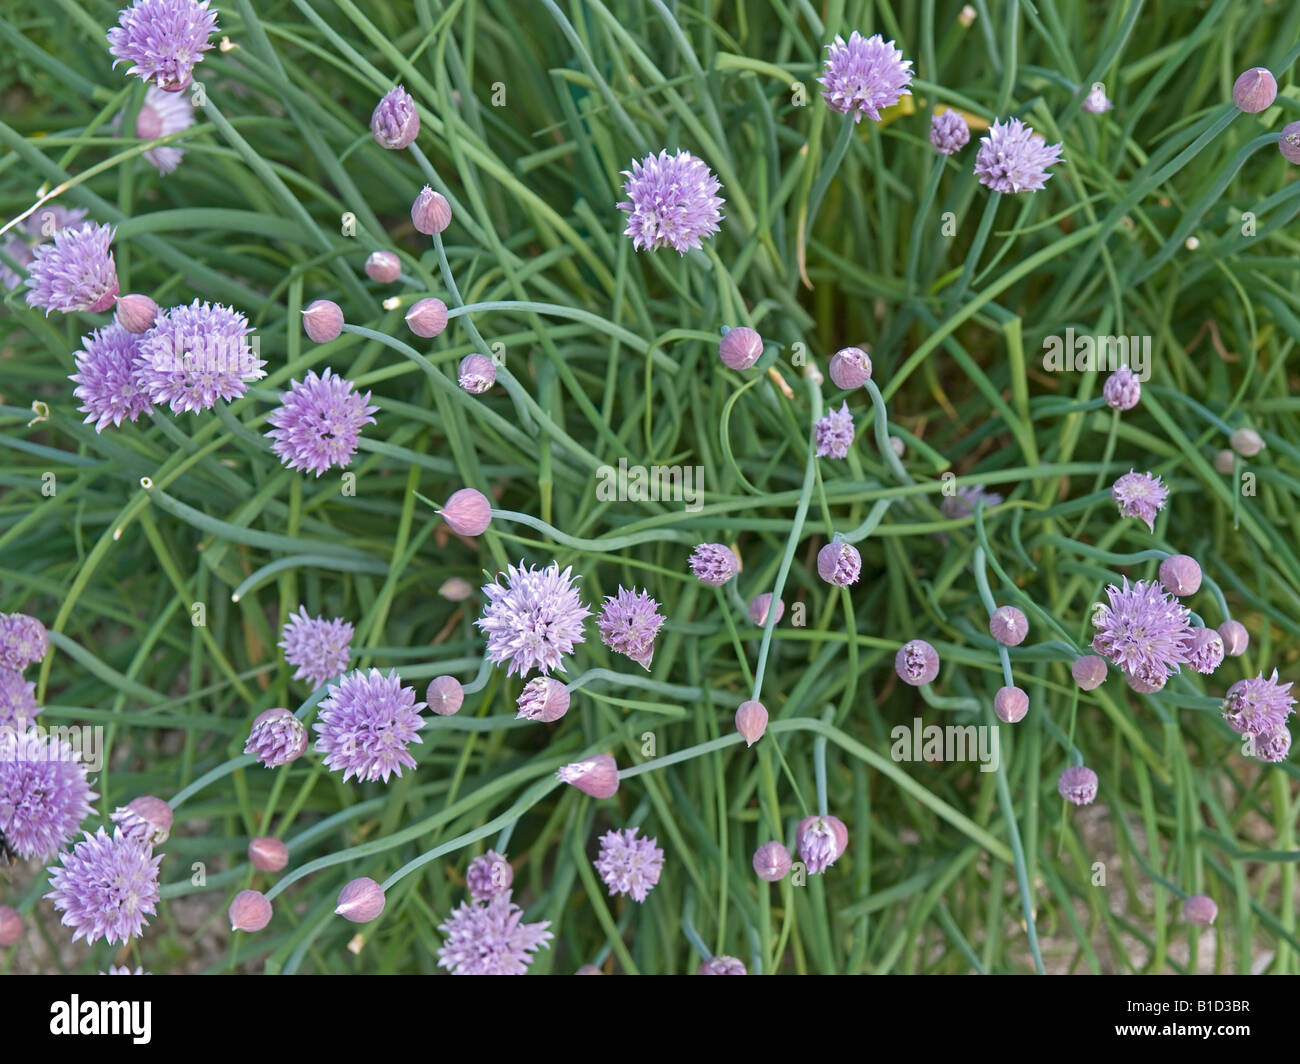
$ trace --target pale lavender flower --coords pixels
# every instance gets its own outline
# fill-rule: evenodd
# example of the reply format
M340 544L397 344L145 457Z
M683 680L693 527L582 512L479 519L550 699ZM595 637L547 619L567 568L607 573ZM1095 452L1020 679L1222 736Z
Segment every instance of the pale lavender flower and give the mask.
M37 619L29 615L18 613L6 614L0 613L0 668L7 668L21 672L29 665L43 660L49 649L48 633L44 625Z
M1214 628L1196 627L1191 630L1190 638L1184 640L1186 661L1197 672L1203 674L1212 674L1223 661L1225 654L1223 638Z
M1186 644L1192 637L1189 611L1154 582L1138 581L1130 586L1126 577L1121 588L1110 584L1106 589L1108 603L1097 603L1092 619L1095 633L1090 647L1112 662L1128 677L1161 687L1186 661Z
M860 578L862 559L858 549L845 541L833 541L820 548L817 559L817 568L820 577L828 583L840 587L847 588Z
M666 619L658 613L658 603L645 591L628 590L619 585L615 595L606 598L597 622L603 643L613 650L629 657L649 671L653 658L655 637Z
M722 587L738 573L739 565L736 555L724 544L699 544L694 549L688 562L695 576L706 584L716 587Z
M457 975L524 975L537 949L548 948L552 935L549 921L522 923L523 910L512 901L511 891L505 891L484 902L465 901L438 928L446 936L438 951L439 965Z
M940 503L939 509L942 515L949 519L961 519L972 515L982 500L986 511L994 508L1003 503L1003 497L978 485L970 485L957 488L953 496L945 496Z
M939 154L950 155L962 149L969 141L970 133L968 125L960 113L955 110L949 109L933 115L929 132L929 139L932 146Z
M190 84L194 65L204 59L203 53L211 47L210 38L217 29L217 13L209 9L209 0L136 0L135 4L119 12L119 25L110 29L107 36L115 67L124 61L131 64L127 72L170 92L180 92Z
M726 955L716 955L700 965L697 971L697 975L717 976L743 976L748 974L744 964L737 958Z
M932 682L938 675L940 664L940 658L935 648L925 640L914 639L902 645L896 654L895 661L895 670L900 679L912 686L918 686Z
M1141 382L1129 367L1121 366L1108 376L1103 386L1103 398L1107 405L1121 412L1129 410L1136 406L1141 396Z
M364 783L381 779L386 783L392 774L401 777L403 767L414 768L416 763L409 749L409 744L423 742L417 732L428 723L421 718L420 711L427 704L416 701L415 689L404 686L394 670L386 676L372 667L368 673L359 669L343 677L320 704L319 718L312 728L318 733L315 749L325 755L326 768L343 771L344 782L353 776Z
M21 732L26 730L41 711L35 697L35 683L24 680L21 673L15 669L0 666L0 731L7 728Z
M368 404L372 394L354 391L354 384L326 368L320 378L310 369L302 381L291 381L291 390L280 395L281 406L270 412L266 420L274 427L266 435L274 441L272 449L286 467L320 475L332 467L347 467L356 452L362 426L376 422L372 415L379 408Z
M1058 779L1058 792L1062 798L1076 805L1091 804L1097 795L1098 777L1094 771L1082 765L1072 765L1063 770Z
M137 364L141 383L155 404L167 404L173 413L211 409L220 398L230 402L245 395L248 383L265 377L264 361L257 357L246 337L252 332L244 315L222 304L201 303L196 299L191 303L160 311L153 327L143 337Z
M98 796L91 788L85 768L70 744L39 729L0 731L0 829L9 847L22 858L47 860L65 845L92 811L90 802Z
M275 768L293 762L305 752L310 740L305 725L287 708L277 707L262 712L254 721L244 748L244 753L252 755L267 768Z
M410 146L417 139L420 129L420 121L414 98L399 84L387 93L379 102L372 113L370 128L375 141L382 147L391 150L399 150Z
M1195 925L1202 926L1209 926L1213 923L1217 915L1217 905L1208 895L1199 894L1188 897L1184 902L1183 911L1184 919Z
M1257 735L1253 737L1253 754L1260 760L1271 763L1279 763L1286 760L1291 746L1292 738L1289 729L1283 725Z
M640 838L637 828L609 831L602 836L599 856L594 863L611 896L627 894L636 902L645 902L648 892L659 882L664 856L663 850L658 847L656 837Z
M545 723L552 723L562 718L568 711L571 699L569 690L563 682L548 676L537 676L526 682L517 701L518 712L517 719L525 719Z
M471 353L463 358L458 367L458 383L468 393L474 395L484 394L492 387L496 378L496 365L491 358L480 353Z
M504 856L493 850L489 850L484 854L475 858L470 862L466 872L466 885L472 898L479 901L484 901L504 892L509 892L513 882L513 869Z
M109 817L127 838L156 847L160 845L169 838L174 819L173 811L168 803L151 795L145 795L132 800L128 805L117 807Z
M1290 694L1292 683L1279 684L1276 668L1268 680L1261 673L1256 677L1238 681L1229 688L1222 709L1224 719L1235 732L1258 736L1273 731L1285 725L1296 701Z
M85 423L94 423L97 434L110 424L117 428L124 420L133 422L152 407L150 395L142 387L136 370L141 338L115 322L82 338L82 348L74 354L76 372L68 378L78 385L72 394L81 401L80 411L86 414Z
M1044 139L1017 118L1011 118L1005 123L996 120L981 140L975 163L974 172L981 184L997 192L1012 193L1041 190L1050 176L1046 169L1059 162L1062 144L1047 145Z
M79 225L85 218L88 212L85 208L70 208L54 203L46 205L25 220L23 227L32 240L39 238L48 239L52 237L61 229Z
M1131 472L1119 477L1112 487L1111 494L1122 516L1139 518L1152 532L1155 517L1166 504L1169 494L1168 488L1161 482L1159 475Z
M494 580L481 589L488 600L482 615L475 623L487 636L487 655L495 664L507 664L507 674L526 676L535 668L545 673L565 670L561 658L584 641L583 622L590 614L582 602L574 585L570 567L561 572L557 563L541 568L526 567L522 562L517 566L507 566L505 586Z
M313 618L308 615L305 606L300 605L298 614L290 614L282 632L282 641L277 645L284 650L286 663L297 667L292 679L309 681L314 688L343 673L347 668L350 656L350 645L354 632L352 624L339 618L327 621L322 617Z
M848 830L839 818L833 816L805 817L799 824L797 830L797 849L810 874L821 874L845 852L848 844Z
M632 163L632 169L621 173L627 180L623 187L629 201L617 203L617 208L629 214L625 235L632 238L636 250L671 247L683 255L689 250L701 247L703 239L719 231L720 208L724 201L716 195L720 188L719 182L704 162L687 151L681 150L670 156L665 149L658 153Z
M164 91L153 85L149 85L136 119L135 136L140 139L154 140L180 132L191 127L194 121L194 109L186 95ZM184 149L171 145L164 145L144 152L144 158L159 171L160 175L167 175L175 170L184 157Z
M842 114L852 114L856 124L864 115L874 121L881 121L881 109L895 105L903 95L911 95L909 88L912 76L910 59L905 61L893 41L885 42L880 34L865 38L854 30L847 42L839 35L828 47L823 76L817 80L823 87L823 99L830 108Z
M831 410L814 424L814 433L818 457L845 458L854 440L854 429L853 418L845 401L839 411Z
M74 929L73 941L83 938L89 945L102 938L111 943L127 941L140 935L146 924L145 917L155 914L158 897L158 869L163 855L155 855L148 844L129 839L117 830L110 838L102 827L92 836L88 831L72 850L60 855L61 865L52 870L50 884L53 889L45 895L63 915L61 923Z
M66 314L76 311L102 312L111 308L119 291L115 262L110 246L115 234L114 227L88 222L77 228L62 227L54 233L52 242L38 245L28 268L28 291L25 298L29 306L44 309L46 316L54 309Z

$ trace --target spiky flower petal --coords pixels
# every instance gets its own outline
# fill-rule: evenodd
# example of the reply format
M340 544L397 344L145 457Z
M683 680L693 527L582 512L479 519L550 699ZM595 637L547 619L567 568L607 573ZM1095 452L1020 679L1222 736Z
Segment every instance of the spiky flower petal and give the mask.
M298 613L290 615L282 631L282 641L277 645L284 650L286 663L296 667L293 679L305 680L316 686L343 673L346 669L350 658L350 645L354 632L352 624L340 618L329 620L308 615L305 606L300 605Z
M724 544L700 544L694 548L689 563L695 576L705 583L715 587L723 586L736 575L739 569L739 563L734 553Z
M1116 665L1128 677L1159 688L1187 661L1187 647L1193 637L1188 610L1169 595L1155 582L1139 581L1130 586L1125 577L1121 588L1110 584L1106 589L1108 603L1097 603L1092 619L1095 632L1091 647Z
M368 405L372 393L357 393L352 383L326 368L320 378L310 369L302 381L291 381L291 390L281 394L281 406L268 415L267 420L274 427L266 435L274 441L272 449L286 467L320 475L332 467L347 467L356 451L362 426L376 422L372 415L379 407Z
M0 829L9 847L21 857L48 860L69 841L91 811L91 801L98 796L91 788L84 766L70 744L36 727L26 731L0 730Z
M831 410L814 424L814 433L818 457L845 458L854 440L854 425L852 416L845 401L839 411Z
M1293 710L1296 701L1290 694L1292 683L1279 684L1276 668L1269 679L1264 678L1262 672L1256 677L1238 681L1229 688L1222 709L1225 721L1238 733L1259 736L1284 726Z
M1113 485L1111 494L1122 516L1139 518L1152 532L1155 517L1168 501L1169 490L1161 481L1159 476L1148 473L1131 472L1119 477Z

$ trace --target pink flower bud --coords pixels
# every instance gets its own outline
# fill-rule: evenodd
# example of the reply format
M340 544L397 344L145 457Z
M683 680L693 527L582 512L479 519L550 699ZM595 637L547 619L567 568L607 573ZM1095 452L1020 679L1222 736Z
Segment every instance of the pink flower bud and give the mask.
M425 185L411 207L411 218L416 229L427 236L442 233L451 223L451 206L442 195Z
M471 896L478 900L486 900L510 890L514 875L513 868L503 856L492 849L481 856L475 858L469 863L466 873L466 886Z
M1216 453L1213 464L1217 472L1224 475L1230 475L1233 473L1235 464L1235 455L1233 451L1229 449L1223 449Z
M589 976L594 975L604 975L605 973L599 968L594 965L582 965L575 973L575 975Z
M753 366L763 354L763 339L754 329L742 326L730 329L723 336L719 346L719 354L724 364L734 370L745 370Z
M1217 905L1211 898L1203 894L1189 896L1184 902L1183 911L1184 919L1191 924L1199 926L1208 926L1213 924L1217 914Z
M832 816L803 818L797 828L798 851L810 874L821 874L845 852L848 844L848 830L839 818Z
M1129 688L1137 693L1147 694L1154 693L1165 688L1167 681L1167 676L1154 677L1139 675L1126 674L1125 678Z
M360 877L349 882L343 887L338 896L338 903L334 913L354 923L366 923L375 919L383 912L385 905L385 895L380 885L370 878Z
M147 795L136 798L125 807L126 816L119 823L125 830L129 822L133 822L146 841L153 846L158 846L165 842L169 837L174 818L173 811L168 803L156 797Z
M260 892L252 890L243 890L236 895L228 911L233 931L256 932L266 927L272 916L272 908L268 899Z
M1249 645L1249 635L1247 630L1240 622L1229 619L1219 626L1218 633L1222 637L1225 651L1229 656L1236 657L1242 655Z
M837 352L830 361L829 374L833 383L841 389L850 390L862 387L872 376L872 363L867 353L858 347L847 347Z
M24 930L21 916L14 908L7 906L0 906L0 949L6 949L16 944L21 938Z
M889 438L889 442L891 449L897 457L901 458L905 455L906 446L904 441L900 437L891 435Z
M257 837L250 841L247 852L251 864L260 871L270 873L279 872L287 866L289 858L287 846L278 838L270 837Z
M994 711L999 720L1005 723L1014 724L1023 719L1027 712L1029 705L1028 694L1017 686L1003 686L996 692L994 700Z
M786 847L778 841L770 841L760 846L755 852L753 858L753 867L757 876L766 882L777 882L783 879L792 869L792 858Z
M467 536L479 536L486 530L491 520L491 502L480 492L471 488L462 488L452 494L442 510L438 511L451 529L457 534Z
M1015 606L999 606L989 618L989 632L1000 643L1007 646L1016 646L1023 642L1028 633L1028 623L1025 614Z
M1277 93L1276 80L1268 69L1260 67L1255 67L1247 70L1240 75L1234 84L1232 94L1235 105L1245 113L1259 113L1274 103Z
M896 654L895 661L895 671L902 680L912 686L919 686L932 682L938 675L940 664L939 656L935 648L925 640L915 639L904 644Z
M849 543L838 541L826 544L820 551L817 558L817 567L820 577L828 583L840 587L848 587L858 580L861 572L861 556L859 551Z
M368 277L377 282L387 284L394 282L398 279L401 273L401 263L399 257L394 253L383 250L376 250L370 254L365 263L364 269Z
M449 601L455 602L466 601L473 593L473 587L469 582L459 577L450 577L439 587L438 592L442 597Z
M1235 452L1243 457L1253 457L1265 448L1265 443L1257 432L1249 428L1241 428L1230 435L1230 445Z
M616 762L612 756L605 754L598 754L586 760L565 765L557 771L557 777L563 782L571 784L590 796L600 799L610 798L618 791L618 772Z
M751 622L758 626L762 627L766 625L769 611L773 597L771 593L764 593L757 596L750 604L748 613ZM775 623L779 624L785 609L783 601L777 599L776 606Z
M430 711L439 716L450 716L458 712L463 705L464 695L462 684L454 677L447 675L434 677L428 687L426 699Z
M134 334L145 333L154 323L159 309L154 300L142 294L129 294L117 299L117 321L127 331Z
M477 395L487 392L496 380L496 365L490 357L480 353L470 353L460 363L458 369L458 382L463 389L470 394Z
M387 93L379 102L373 112L370 125L372 136L381 147L390 150L400 150L409 147L416 139L420 130L420 120L414 99L399 85Z
M747 975L747 971L743 963L736 958L724 955L717 955L701 964L697 971L697 975Z
M752 700L741 703L735 714L735 725L737 730L746 741L747 747L751 747L765 732L769 718L768 712L761 702Z
M1202 571L1196 560L1187 555L1177 554L1164 559L1159 568L1159 579L1165 590L1178 597L1185 597L1193 594L1199 589L1202 579Z
M448 317L446 305L440 299L429 297L420 300L409 309L405 316L406 323L414 334L423 338L432 338L437 336L446 328Z
M1076 805L1090 804L1096 797L1098 789L1098 777L1094 771L1082 765L1072 765L1063 770L1058 779L1058 792L1062 798Z
M1300 120L1288 124L1283 128L1279 136L1278 146L1280 152L1287 161L1293 164L1300 164Z
M535 677L526 683L517 701L518 710L517 719L526 719L543 723L552 723L562 718L568 711L570 704L570 693L564 683L552 677Z
M1107 676L1107 665L1104 659L1096 655L1082 655L1072 663L1071 672L1075 682L1082 690L1089 691L1094 689L1104 682Z
M341 309L336 303L328 300L315 300L302 314L303 327L308 337L315 343L325 343L335 339L340 335L344 321Z

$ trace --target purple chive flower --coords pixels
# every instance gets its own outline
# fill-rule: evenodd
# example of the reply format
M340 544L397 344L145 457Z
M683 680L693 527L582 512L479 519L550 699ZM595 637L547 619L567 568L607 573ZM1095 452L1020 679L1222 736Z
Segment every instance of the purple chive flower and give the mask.
M518 710L517 719L525 719L545 723L552 723L562 718L568 711L570 704L570 694L565 684L551 677L539 677L527 681L517 701Z
M523 910L511 900L511 892L507 890L484 902L466 901L453 911L439 928L446 938L438 951L439 965L457 975L524 975L536 951L548 945L553 936L549 929L549 921L522 923Z
M73 941L84 938L88 945L102 938L110 943L125 942L140 935L147 923L145 917L155 914L158 897L158 869L163 855L154 855L150 845L127 838L118 830L110 838L101 827L93 836L88 831L72 850L60 854L60 866L53 868L50 879L51 891L45 895L63 915L61 923L74 929Z
M1141 382L1129 367L1121 366L1108 376L1103 386L1103 398L1107 405L1121 412L1134 408L1141 399Z
M841 820L832 816L804 818L797 827L798 853L810 874L821 874L845 852L848 844L848 830Z
M638 838L638 829L632 828L622 831L612 830L602 836L599 855L594 865L612 896L627 894L636 902L644 902L648 893L659 882L664 856L663 850L658 847L656 838Z
M962 149L969 142L970 134L969 127L960 113L955 110L949 109L933 115L929 132L930 143L937 152L944 155L951 155Z
M981 140L975 163L974 172L981 184L999 193L1014 193L1041 190L1050 176L1046 169L1059 162L1063 144L1047 145L1044 139L1017 118L1011 118L1005 123L996 120Z
M1189 611L1153 582L1139 581L1130 586L1126 577L1121 588L1110 584L1106 589L1108 603L1098 603L1092 618L1095 633L1090 647L1112 662L1129 678L1161 686L1186 660L1186 642L1191 636Z
M1148 526L1149 531L1153 531L1154 520L1159 511L1163 509L1169 496L1168 488L1160 481L1160 476L1147 473L1131 472L1119 477L1112 487L1111 494L1122 516L1138 518Z
M1191 895L1185 900L1183 908L1183 916L1186 921L1197 926L1208 926L1212 924L1217 916L1217 904L1205 894Z
M1292 738L1289 729L1284 726L1280 726L1253 737L1253 753L1259 760L1270 763L1279 763L1286 760L1291 746Z
M9 847L23 859L35 858L47 860L66 845L92 810L90 802L98 796L91 788L85 769L76 752L68 743L39 729L23 731L0 730L0 829Z
M714 587L720 587L736 576L739 569L739 563L734 553L724 544L700 544L694 548L689 560L690 566L695 576L703 582Z
M143 337L137 364L141 383L155 404L167 404L173 413L195 412L212 408L220 398L230 402L245 395L248 383L265 377L264 360L259 359L246 338L252 332L244 315L222 304L201 303L196 299L191 303L161 311L153 327Z
M290 614L281 634L283 639L277 645L284 650L286 663L297 667L292 679L309 681L314 688L342 674L348 666L350 655L350 645L354 632L352 624L339 618L327 621L322 617L313 618L308 615L305 606L300 605L298 614Z
M1300 164L1300 122L1292 122L1284 126L1279 135L1278 144L1279 151L1287 161L1293 164Z
M190 85L194 65L204 59L203 53L211 47L210 37L217 29L217 13L209 9L209 0L137 0L132 6L119 12L119 25L110 29L107 36L115 67L123 61L132 64L126 72L169 92L179 92Z
M982 500L986 511L1001 505L1004 500L1002 496L994 492L988 491L978 484L959 487L954 495L944 497L940 503L940 513L948 519L961 519L972 515Z
M1063 770L1058 779L1058 792L1062 798L1076 805L1091 804L1097 795L1098 777L1094 771L1082 765L1072 765Z
M823 99L831 109L843 114L852 114L856 124L864 115L874 121L881 121L881 109L894 106L903 95L911 95L908 87L912 79L911 60L905 60L893 41L885 42L880 34L865 38L853 30L847 43L839 34L828 47L823 76L817 80L823 87Z
M834 540L822 547L818 554L817 565L819 576L826 582L835 586L847 588L858 581L861 571L862 559L859 551L849 543Z
M146 795L132 800L128 805L115 809L110 818L127 838L156 847L164 843L169 838L174 818L173 811L168 803L154 796Z
M1268 680L1261 673L1256 677L1238 681L1229 688L1222 709L1224 719L1237 734L1262 735L1284 726L1297 700L1290 696L1291 683L1279 684L1276 668Z
M773 599L772 593L766 592L755 597L749 605L748 614L750 621L757 626L765 627ZM776 602L774 623L779 624L785 611L784 602L777 598Z
M110 424L117 428L124 420L133 422L152 407L150 395L142 388L136 370L141 338L115 322L82 338L82 348L74 354L76 372L68 378L78 385L72 394L81 401L80 411L86 414L85 423L94 423L97 434Z
M164 91L153 85L149 85L136 119L135 137L145 140L156 140L190 128L194 121L194 108L186 95ZM144 158L164 176L174 171L183 159L186 150L177 146L165 145L144 152Z
M1190 638L1184 641L1186 662L1197 672L1205 675L1212 674L1223 661L1225 652L1222 636L1213 628L1197 627L1192 629Z
M510 890L514 878L513 868L503 856L491 849L484 854L475 858L470 863L466 872L466 885L472 898L479 901L484 901Z
M484 394L492 387L496 378L496 365L490 357L480 353L470 353L458 365L458 383L468 393L474 395Z
M0 730L9 729L19 732L26 731L42 708L37 703L35 696L35 684L30 681L25 681L18 670L0 666Z
M38 619L22 613L0 614L0 667L22 672L27 666L43 660L49 649L48 633L45 627Z
M291 390L281 394L281 406L270 413L267 420L274 427L266 435L273 440L272 449L286 467L313 473L318 477L332 467L347 467L356 451L362 426L376 422L372 415L379 408L368 404L372 393L362 394L353 390L354 384L326 369L320 378L310 369L302 381L291 381Z
M420 129L420 121L414 98L399 84L387 93L379 102L372 113L370 128L375 141L382 147L391 150L399 150L410 146L417 139Z
M617 791L619 783L617 766L613 756L605 754L599 754L582 761L571 763L561 767L556 774L560 781L571 784L590 796L600 799L612 797Z
M818 457L845 458L854 440L854 426L852 416L845 401L839 411L831 410L814 424L814 433Z
M621 172L626 179L623 189L629 200L616 204L616 208L629 214L625 235L632 238L635 250L672 248L682 254L702 246L703 239L719 231L720 207L725 201L716 195L720 188L719 182L704 162L687 151L679 150L673 155L662 149L658 156L650 155L632 163L632 170Z
M111 308L119 291L115 262L110 246L115 234L114 227L88 222L77 228L62 227L53 234L53 242L38 245L28 268L28 291L25 298L29 306L43 309L47 317L54 309L66 314L76 311L102 312Z
M504 587L494 580L481 589L488 600L480 619L474 623L487 635L487 655L495 664L507 664L507 674L526 676L534 669L547 673L564 670L561 658L584 641L583 622L590 614L580 599L569 567L561 572L557 562L543 568L525 567L522 562L517 567L508 565Z
M294 761L306 751L309 741L309 736L305 725L287 708L278 707L263 711L254 721L244 748L244 753L254 755L266 768L275 768Z
M1018 646L1028 635L1028 623L1025 614L1019 609L1013 606L1000 606L990 616L988 627L991 635L1000 643L1006 646Z
M783 879L792 869L792 858L787 848L780 841L770 841L758 847L754 854L752 863L757 876L766 882L777 882Z
M1095 115L1102 114L1114 108L1106 93L1104 85L1099 82L1094 84L1082 102L1082 111Z
M940 662L939 655L933 646L924 640L914 639L904 644L896 654L895 661L895 669L898 676L909 685L918 686L932 682L938 675Z
M401 776L403 767L414 768L416 763L409 750L409 744L423 742L417 732L426 725L419 712L427 704L417 701L414 689L403 685L395 670L385 676L377 669L371 668L368 673L359 669L343 677L320 704L319 720L312 727L318 734L314 749L325 755L326 768L343 771L344 782L354 775L360 781L388 780L391 774Z
M999 720L1005 723L1018 723L1026 715L1029 705L1028 694L1022 689L1015 686L1003 686L996 692L994 700L994 711Z
M1071 666L1071 673L1074 680L1081 689L1087 691L1093 690L1106 680L1107 672L1106 660L1095 655L1082 655L1074 660Z
M619 585L615 595L606 598L597 622L603 643L615 652L623 654L649 670L653 659L655 637L667 618L658 613L658 603L645 591L628 590Z
M701 963L697 971L697 975L716 976L743 976L748 974L744 964L737 958L726 955L717 955Z

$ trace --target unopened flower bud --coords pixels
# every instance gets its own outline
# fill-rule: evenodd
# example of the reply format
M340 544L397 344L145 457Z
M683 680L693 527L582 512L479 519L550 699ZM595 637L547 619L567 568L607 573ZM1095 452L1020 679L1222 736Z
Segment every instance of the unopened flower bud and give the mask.
M509 890L513 882L513 868L505 858L492 850L488 850L484 855L474 858L469 864L466 874L466 885L472 897L479 900L486 900Z
M580 967L575 973L575 975L589 976L596 975L604 975L605 973L597 966L588 964Z
M460 363L458 369L458 382L463 389L470 394L477 395L487 392L496 380L496 365L492 358L481 353L470 353Z
M409 147L416 139L420 130L420 120L414 100L400 84L388 92L379 102L372 114L370 128L375 141L384 149L397 150Z
M1023 719L1027 712L1029 705L1029 699L1027 693L1017 686L1003 686L996 692L994 700L994 711L999 720L1005 723L1014 724Z
M418 300L407 312L405 316L406 324L414 334L423 338L434 338L443 332L447 325L448 315L445 303L434 296Z
M463 686L455 677L444 675L434 678L428 686L426 700L430 711L439 716L450 716L458 712L463 704L464 697Z
M256 932L266 927L272 916L272 908L268 899L260 892L252 890L243 890L236 895L228 911L228 915L233 931Z
M0 906L0 949L6 949L14 945L21 939L23 932L23 922L21 916L14 908L7 906Z
M773 598L772 593L763 593L754 598L750 604L748 613L752 623L761 627L766 625L769 611ZM783 616L785 608L783 601L777 599L775 610L775 623L779 623Z
M558 770L557 777L563 782L571 784L590 796L600 799L609 798L618 791L618 769L613 757L606 754L598 754L586 760L568 764Z
M1101 685L1107 677L1107 665L1104 659L1096 655L1084 655L1075 659L1071 667L1072 676L1075 682L1082 690L1089 691Z
M383 912L385 905L385 895L379 884L370 878L361 877L348 882L339 893L335 913L354 923L366 923L375 919Z
M1130 689L1137 693L1150 694L1161 690L1167 685L1167 676L1161 675L1150 676L1129 674L1125 673L1125 679Z
M938 675L940 664L939 656L935 648L924 640L915 639L904 644L897 653L895 659L895 671L902 680L912 686L918 686L932 682Z
M747 747L752 746L765 732L769 718L768 712L761 702L752 700L741 703L735 714L735 727L745 740Z
M1226 475L1231 475L1235 467L1236 454L1230 449L1223 449L1216 453L1213 464L1216 471L1221 474Z
M857 347L847 347L837 352L831 359L829 367L829 374L833 383L840 389L850 390L862 387L872 376L872 364L867 352Z
M849 543L836 541L827 544L818 552L817 563L818 573L826 582L839 587L848 587L857 581L860 575L862 561L860 552Z
M892 435L888 438L891 449L897 457L901 458L904 456L906 448L904 441L898 436Z
M1209 896L1202 894L1189 896L1185 901L1183 908L1183 916L1186 921L1197 926L1209 926L1213 924L1217 916L1217 905Z
M401 263L399 257L394 253L383 250L376 250L370 254L364 265L364 270L369 278L377 282L386 284L394 282L398 279L401 273Z
M308 337L315 343L324 343L334 340L341 334L344 319L340 306L329 300L315 300L302 313L303 328Z
M1019 609L1013 606L1006 605L997 608L989 618L989 633L1000 643L1006 646L1017 646L1024 641L1028 633L1028 623L1025 614Z
M1194 594L1200 587L1202 580L1202 571L1195 559L1187 555L1177 554L1164 559L1159 568L1159 579L1165 590L1178 597L1186 597Z
M729 329L724 335L719 346L719 354L724 364L734 370L745 370L753 366L763 354L763 340L759 333L751 328L743 326Z
M144 333L152 327L156 319L159 309L155 301L149 297L141 294L128 294L117 299L117 321L127 331L134 334Z
M1278 142L1279 151L1287 161L1293 164L1300 164L1300 121L1288 123L1281 131Z
M411 218L416 229L427 236L442 233L451 223L451 208L449 202L442 195L426 185L421 191L412 205Z
M1227 655L1234 657L1242 655L1249 645L1249 635L1247 629L1239 622L1231 619L1222 623L1218 629L1218 633L1222 637L1225 651Z
M1248 428L1243 428L1232 433L1229 441L1232 448L1237 454L1248 458L1257 455L1265 446L1263 439L1255 430Z
M125 806L114 811L111 818L122 830L125 835L153 846L162 845L169 837L174 815L170 805L162 799L149 795L137 797Z
M517 701L518 710L517 719L525 719L545 723L552 723L562 718L568 711L570 704L570 692L563 682L552 677L535 677L526 683Z
M1276 80L1270 71L1262 67L1255 67L1245 71L1237 78L1232 91L1234 104L1242 111L1248 113L1259 113L1274 103L1277 93Z
M697 975L747 975L747 971L743 963L736 958L724 955L718 955L702 963L697 970Z
M451 529L457 534L467 536L479 536L487 529L491 520L491 502L480 492L471 488L462 488L452 494L442 510L438 511Z
M1058 779L1058 793L1066 800L1076 805L1090 804L1096 798L1098 787L1098 777L1094 771L1082 765L1072 765L1063 770Z
M848 844L848 830L839 818L832 816L806 817L799 823L796 834L798 851L810 874L821 874L845 852Z
M287 846L280 839L273 837L257 837L250 841L247 852L251 864L260 871L270 873L279 872L287 866L289 858Z
M473 587L469 582L459 577L450 577L438 588L438 593L448 601L459 602L467 599L473 594Z
M783 879L792 869L792 858L787 848L780 841L770 841L758 847L753 856L753 868L758 877L766 882L777 882Z

